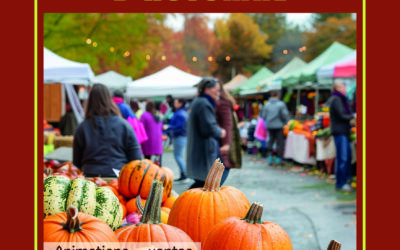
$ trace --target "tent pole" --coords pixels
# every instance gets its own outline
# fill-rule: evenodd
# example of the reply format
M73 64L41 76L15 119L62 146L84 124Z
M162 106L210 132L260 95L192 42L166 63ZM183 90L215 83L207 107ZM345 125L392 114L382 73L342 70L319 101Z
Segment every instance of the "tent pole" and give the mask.
M297 103L296 101L297 105L296 103L296 109L299 107L300 103L300 96L301 88L299 85L299 88L297 90Z

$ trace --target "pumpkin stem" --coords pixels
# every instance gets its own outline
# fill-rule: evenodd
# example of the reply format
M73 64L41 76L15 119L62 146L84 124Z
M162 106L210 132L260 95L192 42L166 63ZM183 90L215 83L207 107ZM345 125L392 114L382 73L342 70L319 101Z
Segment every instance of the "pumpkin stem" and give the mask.
M143 216L144 210L143 204L142 204L140 195L139 194L136 198L136 202L135 202L138 209L141 215L142 214Z
M223 164L221 163L219 158L215 160L209 172L203 188L203 191L216 191L220 190L220 184L223 173L225 168Z
M334 240L331 240L328 246L327 250L340 250L341 248L341 243L338 242Z
M163 183L157 180L153 180L149 194L149 195L146 202L143 214L141 221L141 223L148 224L160 224L161 222L161 207L163 192Z
M76 207L70 206L69 206L66 212L67 214L67 221L62 223L63 229L68 231L70 233L78 232L82 230L81 225L81 224L79 221L78 214L78 210Z
M242 220L244 220L249 223L256 224L256 223L261 224L262 224L261 217L262 217L263 209L263 205L256 203L252 203L246 215Z

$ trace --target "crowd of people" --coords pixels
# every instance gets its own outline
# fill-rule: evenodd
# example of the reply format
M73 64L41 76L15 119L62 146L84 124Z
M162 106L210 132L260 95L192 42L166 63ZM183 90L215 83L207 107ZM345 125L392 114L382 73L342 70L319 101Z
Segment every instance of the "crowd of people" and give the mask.
M82 170L87 177L97 176L110 177L116 176L113 170L119 170L130 161L146 158L161 166L163 151L163 138L168 137L173 149L173 154L181 175L175 181L181 181L189 178L194 180L193 184L188 188L203 187L210 168L215 159L219 158L225 167L221 182L221 186L228 177L231 168L240 168L242 164L241 136L239 130L237 106L235 99L225 90L222 82L215 78L204 77L198 85L198 94L189 104L187 100L168 95L164 101L158 105L150 99L143 103L132 100L127 104L121 91L111 92L107 87L101 84L94 84L89 94L84 121L78 125L74 133L73 148L73 164ZM331 128L337 152L335 161L336 189L344 191L353 191L349 183L351 179L351 151L348 137L350 129L350 124L355 118L350 109L346 95L346 86L341 82L336 82L333 86L333 91L327 103L330 107ZM278 91L271 91L269 100L262 106L258 116L264 122L268 132L268 140L263 141L265 150L262 156L266 158L269 165L278 165L282 163L285 139L283 133L283 128L289 119L289 114L286 104L280 100L280 95ZM186 148L186 157L183 156Z

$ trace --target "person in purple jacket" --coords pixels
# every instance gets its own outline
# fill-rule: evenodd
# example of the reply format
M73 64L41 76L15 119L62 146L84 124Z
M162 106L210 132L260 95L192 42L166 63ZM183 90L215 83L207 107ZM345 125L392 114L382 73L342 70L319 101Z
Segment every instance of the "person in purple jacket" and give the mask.
M156 107L154 101L148 100L145 107L145 112L141 116L140 120L143 124L147 134L148 140L142 143L141 145L143 153L146 159L150 159L155 163L161 166L161 159L163 151L162 140L162 135L163 125L162 121L160 117L157 113Z

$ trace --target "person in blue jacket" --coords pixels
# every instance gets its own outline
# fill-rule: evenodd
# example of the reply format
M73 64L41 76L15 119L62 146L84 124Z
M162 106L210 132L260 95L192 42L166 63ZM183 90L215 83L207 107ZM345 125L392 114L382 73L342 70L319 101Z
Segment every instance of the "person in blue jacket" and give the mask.
M164 125L164 129L171 134L173 143L174 156L177 163L180 169L180 177L176 181L184 180L187 178L186 173L186 168L185 163L183 159L183 152L187 142L186 127L187 120L188 114L185 108L186 100L180 98L174 99L174 104L175 112L172 117L168 125Z
M124 103L124 98L123 94L121 90L115 90L113 93L113 98L112 98L114 102L118 107L120 111L122 116L125 120L129 117L134 118L135 116L135 115L129 104Z

